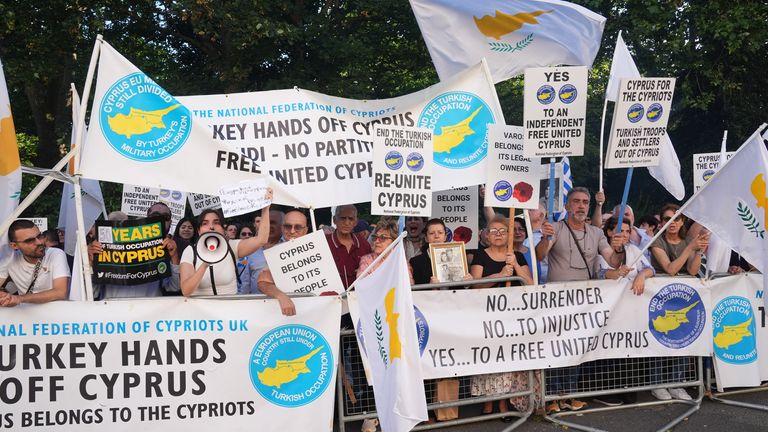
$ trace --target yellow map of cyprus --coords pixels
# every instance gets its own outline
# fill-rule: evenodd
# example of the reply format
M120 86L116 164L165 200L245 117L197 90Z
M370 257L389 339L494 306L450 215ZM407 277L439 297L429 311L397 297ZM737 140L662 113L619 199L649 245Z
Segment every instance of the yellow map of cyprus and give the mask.
M686 314L700 302L698 301L689 306L678 310L666 310L664 316L658 316L652 321L654 329L665 334L678 328L679 328L682 323L688 323L689 321Z
M463 120L455 124L441 127L441 134L434 136L434 152L438 153L445 152L450 153L451 150L462 143L465 137L476 133L469 125L472 120L477 116L482 107L478 107L473 113Z
M715 335L714 340L715 345L720 348L727 349L729 346L734 345L742 341L746 337L753 335L749 332L748 327L754 319L751 317L746 321L738 324L727 326L723 326L723 331Z
M165 128L166 126L162 120L163 116L167 114L180 106L180 104L176 104L167 108L151 111L142 110L131 107L128 115L120 113L113 116L108 117L108 122L111 129L116 133L129 138L133 135L140 135L148 132L155 128Z
M275 368L267 368L261 372L257 372L258 379L264 385L279 388L284 384L288 383L298 378L299 374L304 373L310 373L311 371L307 366L307 362L325 346L320 346L306 355L290 360L277 360Z

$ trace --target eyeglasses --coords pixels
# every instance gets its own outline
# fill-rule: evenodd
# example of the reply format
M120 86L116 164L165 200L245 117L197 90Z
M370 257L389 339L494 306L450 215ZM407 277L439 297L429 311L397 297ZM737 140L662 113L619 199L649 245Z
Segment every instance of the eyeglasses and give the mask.
M242 237L252 237L253 235L253 233L249 232L241 232L240 235Z
M508 232L508 230L504 228L500 229L494 228L490 229L489 228L488 233L491 235L506 235Z
M661 221L661 223L666 223L672 219L672 217L670 216L665 216L660 219ZM679 218L674 221L676 222L680 221L683 219Z
M42 233L38 235L34 237L33 237L23 240L14 241L14 243L21 243L26 245L30 245L34 243L36 241L44 241L46 236Z
M380 235L373 235L371 236L374 242L378 241L382 241L392 240L393 238L388 236Z
M340 221L354 221L358 218L357 217L351 216L336 216L336 220L337 219Z
M306 227L306 226L299 224L283 224L283 229L288 232L294 231L298 232L302 231L307 228Z
M148 215L150 217L160 217L164 220L166 221L170 221L172 218L171 214L157 212L153 212Z

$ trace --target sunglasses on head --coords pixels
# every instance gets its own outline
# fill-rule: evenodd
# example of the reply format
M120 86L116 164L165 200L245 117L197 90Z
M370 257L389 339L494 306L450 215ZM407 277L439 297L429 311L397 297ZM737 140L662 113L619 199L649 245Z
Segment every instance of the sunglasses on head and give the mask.
M172 217L170 214L158 212L153 212L148 215L150 217L160 217L164 220L166 221L170 221Z

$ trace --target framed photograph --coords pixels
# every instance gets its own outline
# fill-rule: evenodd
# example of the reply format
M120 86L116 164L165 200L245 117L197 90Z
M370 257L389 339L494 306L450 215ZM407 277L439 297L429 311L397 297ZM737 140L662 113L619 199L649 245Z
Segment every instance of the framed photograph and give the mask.
M465 250L465 243L461 242L450 242L446 243L429 244L433 275L441 282L448 282L461 281L468 272L468 268Z

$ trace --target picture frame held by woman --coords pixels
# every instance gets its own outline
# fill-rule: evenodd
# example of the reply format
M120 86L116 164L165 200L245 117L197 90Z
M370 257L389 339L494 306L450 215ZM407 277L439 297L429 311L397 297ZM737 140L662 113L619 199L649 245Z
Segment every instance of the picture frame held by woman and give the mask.
M429 245L433 275L441 282L448 282L461 281L468 272L468 267L465 249L465 243L461 242L449 242L445 243L435 243Z

